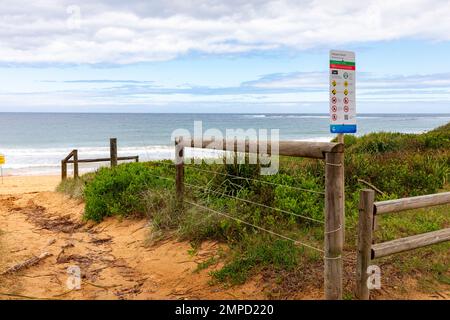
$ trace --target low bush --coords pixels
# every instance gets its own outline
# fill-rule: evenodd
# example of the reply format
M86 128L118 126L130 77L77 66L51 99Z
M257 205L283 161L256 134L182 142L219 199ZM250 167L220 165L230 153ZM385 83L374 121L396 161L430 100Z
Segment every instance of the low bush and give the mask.
M126 163L113 168L103 168L99 169L92 180L86 186L83 193L86 204L85 209L85 219L97 221L101 221L104 217L116 215L120 216L143 215L147 213L148 205L147 196L149 190L153 190L173 188L173 184L155 176L161 173L164 169L160 167L152 166L142 163Z

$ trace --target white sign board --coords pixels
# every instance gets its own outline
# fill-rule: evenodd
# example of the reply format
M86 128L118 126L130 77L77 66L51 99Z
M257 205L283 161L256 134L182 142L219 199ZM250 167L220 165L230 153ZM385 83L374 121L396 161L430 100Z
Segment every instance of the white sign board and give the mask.
M348 51L341 51L331 50L330 55L330 133L355 133L357 128L356 123L355 83L355 53Z

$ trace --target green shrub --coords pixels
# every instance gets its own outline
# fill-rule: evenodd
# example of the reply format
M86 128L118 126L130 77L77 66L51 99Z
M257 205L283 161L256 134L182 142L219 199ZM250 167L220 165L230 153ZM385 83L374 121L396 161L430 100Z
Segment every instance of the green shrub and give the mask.
M356 191L355 187L359 187L358 179L362 179L374 185L386 193L398 197L403 197L423 194L434 193L443 187L448 180L449 168L448 157L450 156L450 152L431 152L414 153L402 152L376 155L360 154L347 154L345 159L346 185L352 191Z
M426 133L420 134L412 134L385 132L371 133L361 137L349 136L350 135L345 136L345 142L349 153L358 154L378 154L392 152L404 152L408 151L415 152L440 149L450 149L450 123L446 125L435 129Z
M416 135L410 134L394 133L390 133L383 132L379 133L373 133L365 135L363 138L357 138L354 144L349 147L349 152L360 153L377 154L389 152L393 152L405 149L405 146L412 147L416 142Z
M171 186L170 182L156 177L154 175L160 175L163 169L146 165L142 163L126 163L113 168L103 168L99 169L90 183L87 184L84 190L84 197L86 202L84 218L96 221L101 221L104 217L116 215L120 216L139 215L146 214L148 203L144 200L147 190L167 188Z

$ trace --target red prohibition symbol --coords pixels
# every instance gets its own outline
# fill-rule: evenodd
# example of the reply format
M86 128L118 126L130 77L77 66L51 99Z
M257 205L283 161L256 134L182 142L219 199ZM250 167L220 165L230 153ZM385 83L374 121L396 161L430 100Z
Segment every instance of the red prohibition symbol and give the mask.
M337 109L336 105L333 105L332 108L332 112L337 112Z
M332 115L332 120L335 121L337 120L337 115L335 114Z
M349 101L348 97L345 97L344 99L344 103L347 104L349 103Z
M332 97L332 102L334 105L337 101L337 98L336 97Z
M344 106L344 112L348 112L349 111L349 107L348 106Z

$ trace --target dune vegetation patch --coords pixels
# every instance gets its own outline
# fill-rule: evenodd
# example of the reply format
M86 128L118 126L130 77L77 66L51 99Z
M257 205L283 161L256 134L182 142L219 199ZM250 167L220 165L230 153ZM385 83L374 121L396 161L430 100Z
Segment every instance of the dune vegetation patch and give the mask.
M317 265L322 263L320 254L302 246L294 245L292 241L272 236L239 221L244 221L301 242L304 241L319 248L323 246L323 225L316 221L323 221L324 167L320 161L307 159L281 157L279 174L271 176L260 176L258 165L213 165L201 164L185 166L185 202L181 207L175 198L175 170L171 161L159 161L123 164L113 168L102 168L78 182L66 181L59 187L60 191L75 195L81 195L85 202L85 219L99 221L108 216L142 216L151 218L153 229L158 239L174 235L195 245L207 240L214 240L226 243L231 250L219 256L224 266L210 273L214 280L232 284L241 283L261 271L287 275L301 267L304 272L322 273ZM354 253L357 233L356 227L358 211L359 190L373 186L377 191L375 200L383 200L434 193L449 188L450 160L450 123L424 134L372 133L361 137L345 136L346 250ZM412 234L436 230L450 225L450 205L439 209L424 210L381 219L382 228L378 235L379 239L387 240ZM434 261L431 267L425 263L416 265L414 269L405 269L407 273L414 275L417 270L430 277L430 282L447 283L448 262L449 243L438 246L444 250L420 250L396 256L393 261L405 261L416 255L418 260L426 252L428 261ZM289 276L281 277L273 276L275 287L290 291ZM203 209L202 206L221 212L226 213L228 217ZM351 298L351 280L346 285L347 294ZM201 206L193 206L188 203L197 203Z

